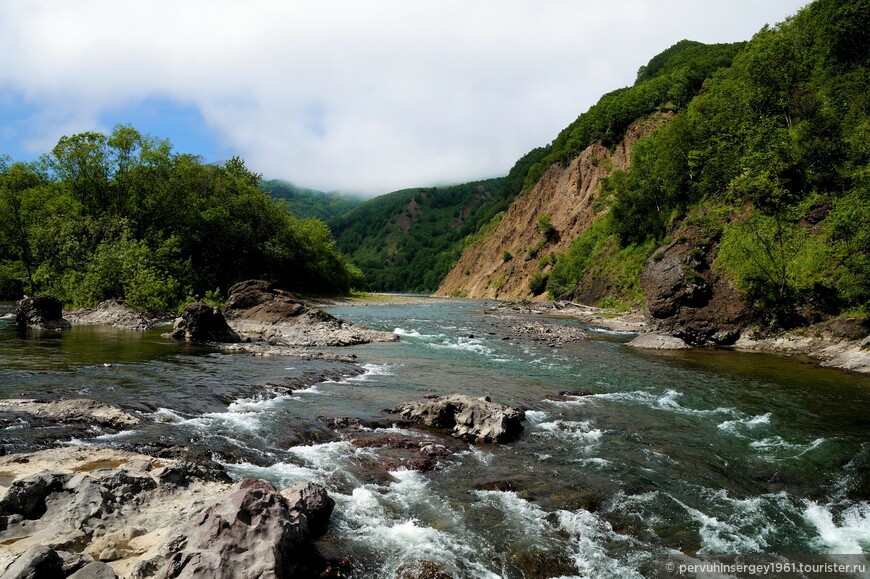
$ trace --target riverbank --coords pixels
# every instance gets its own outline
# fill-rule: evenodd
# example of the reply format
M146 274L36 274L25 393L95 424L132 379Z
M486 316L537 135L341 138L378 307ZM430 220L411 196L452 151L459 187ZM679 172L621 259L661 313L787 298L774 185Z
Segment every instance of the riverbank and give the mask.
M822 366L870 375L870 338L863 318L838 318L812 326L772 335L765 335L753 329L746 329L732 346L721 346L717 349L731 349L736 351L807 357ZM536 324L542 328L539 333L556 335L563 327L558 318L568 318L596 328L648 337L630 342L631 347L661 350L680 350L691 349L690 345L678 338L664 333L644 315L636 311L622 312L562 301L550 302L503 302L487 310L490 314L505 318L516 314L546 316L553 320L540 319Z

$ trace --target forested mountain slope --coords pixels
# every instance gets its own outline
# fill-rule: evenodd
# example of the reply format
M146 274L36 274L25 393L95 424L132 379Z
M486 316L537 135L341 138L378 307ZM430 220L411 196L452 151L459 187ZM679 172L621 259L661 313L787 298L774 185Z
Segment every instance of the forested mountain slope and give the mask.
M368 289L399 292L432 292L456 262L465 246L482 227L498 218L520 191L529 167L547 153L546 149L535 149L519 160L506 177L452 186L402 190L372 199L329 222L339 248L364 272Z
M634 145L629 169L618 169L603 181L593 201L598 217L570 244L536 272L509 287L526 288L510 297L538 293L545 287L553 297L565 295L593 303L647 305L652 316L691 341L728 343L735 332L716 333L716 325L759 323L764 327L781 328L811 323L845 311L866 312L870 298L870 59L870 0L818 0L778 26L761 30L734 58L731 65L712 68L698 93L664 101L662 95L679 96L672 90L658 94L658 108L675 112L673 119ZM608 124L594 119L643 118L648 112L614 114L626 108L606 105L610 98L627 98L664 74L674 77L694 67L697 46L680 42L641 69L635 86L610 94L555 139L548 154L529 174L526 184L537 181L536 174L568 166L590 142L613 143ZM744 305L719 318L724 294ZM460 286L441 289L477 295L479 290ZM550 237L562 236L557 227Z
M364 200L359 197L324 192L303 188L286 181L273 179L260 181L260 188L267 192L273 199L285 201L292 214L302 219L314 218L327 222L340 216L361 204Z

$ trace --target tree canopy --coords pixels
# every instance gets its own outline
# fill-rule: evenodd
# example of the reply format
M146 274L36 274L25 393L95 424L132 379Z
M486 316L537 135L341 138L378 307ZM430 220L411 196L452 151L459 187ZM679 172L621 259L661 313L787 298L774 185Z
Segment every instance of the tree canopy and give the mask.
M143 134L129 126L117 126L110 135L91 132L62 137L52 151L34 163L13 162L6 157L0 164L0 209L9 217L0 224L0 288L8 299L24 293L49 292L70 305L87 306L109 298L123 299L139 309L154 311L173 309L190 297L227 289L232 283L251 277L265 278L291 290L316 293L341 293L360 282L359 273L337 250L330 231L322 221L293 217L285 204L273 201L259 186L262 177L248 169L242 159L234 157L222 164L205 164L198 156L174 153L170 142Z

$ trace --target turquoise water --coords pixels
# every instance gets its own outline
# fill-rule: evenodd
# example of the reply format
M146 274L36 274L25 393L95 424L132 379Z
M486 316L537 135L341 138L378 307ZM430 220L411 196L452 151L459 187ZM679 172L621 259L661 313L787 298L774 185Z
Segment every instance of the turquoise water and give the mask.
M326 484L338 503L330 529L318 546L325 554L348 559L358 577L387 577L422 564L456 577L656 577L664 558L746 553L867 553L870 549L870 378L817 367L803 360L732 352L641 352L624 346L630 336L594 331L592 340L559 348L508 337L505 324L484 313L484 302L460 301L409 306L356 306L330 309L338 317L398 333L401 341L340 350L358 355L361 367L280 357L229 355L169 342L158 335L76 328L57 337L17 336L11 326L0 327L0 394L45 397L80 395L112 401L153 420L134 432L71 436L65 443L122 445L176 442L209 450L235 476L258 475L283 486L306 478ZM384 469L379 451L336 438L323 423L323 417L384 418L383 410L426 395L456 392L484 396L527 409L524 435L511 444L471 446L431 473ZM8 448L46 443L13 425L1 433ZM307 377L312 386L292 392L281 386ZM392 428L382 431L415 436L414 431Z

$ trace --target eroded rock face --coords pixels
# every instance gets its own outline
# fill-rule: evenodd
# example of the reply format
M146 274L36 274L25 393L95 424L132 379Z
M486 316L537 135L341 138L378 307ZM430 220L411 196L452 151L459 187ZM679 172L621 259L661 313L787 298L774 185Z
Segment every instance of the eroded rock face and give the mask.
M46 330L67 328L71 326L70 322L63 318L62 305L59 300L51 296L44 295L35 297L26 297L18 302L16 314L16 323L19 329L37 329Z
M269 282L261 280L248 280L234 285L230 289L224 312L228 323L235 331L252 339L287 346L346 346L378 341L395 341L399 338L393 333L372 330L343 321L316 308L310 307L288 292L272 288Z
M437 397L421 402L413 402L407 403L394 410L404 418L435 428L452 428L454 436L470 441L483 442L504 442L512 440L519 436L522 431L522 422L525 418L525 412L516 408L502 404L491 402L488 397L476 398L464 395L455 394L447 396Z
M695 227L686 227L681 230L677 240L657 250L645 264L641 277L641 283L647 298L648 314L660 332L675 336L694 346L711 344L730 345L734 343L751 320L751 309L744 299L728 280L714 272L711 267L717 248L715 243Z
M202 302L195 302L186 306L183 311L181 317L176 320L173 330L169 335L174 339L191 341L214 342L228 342L233 343L242 341L241 336L231 329L219 308L213 307Z
M8 489L0 488L0 573L0 577L64 577L79 571L78 577L230 577L287 577L292 573L311 539L326 529L334 503L322 487L306 482L279 494L268 482L248 478L234 485L198 464L115 450L84 447L68 447L0 458L0 471L15 476ZM50 564L51 575L21 575L17 569L37 569Z
M200 511L181 536L186 546L173 554L157 574L157 578L194 577L287 577L295 566L294 551L307 537L307 523L301 514L292 515L288 501L268 482L247 477L234 486L223 500Z

